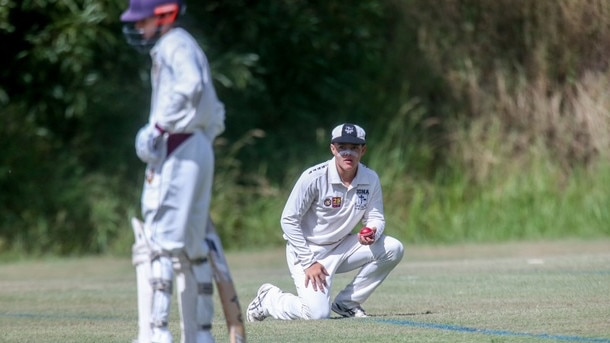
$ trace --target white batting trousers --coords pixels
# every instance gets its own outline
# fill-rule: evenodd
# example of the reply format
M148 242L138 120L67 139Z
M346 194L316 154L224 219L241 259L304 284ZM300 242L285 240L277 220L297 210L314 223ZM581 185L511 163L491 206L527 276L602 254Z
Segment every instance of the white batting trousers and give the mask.
M348 308L352 308L365 302L401 260L404 254L404 248L401 242L391 237L383 235L372 245L366 246L359 244L357 235L351 235L333 247L326 247L310 245L319 262L326 268L329 274L327 278L328 287L324 292L314 291L312 286L305 287L305 275L304 270L297 260L291 245L287 244L286 250L288 266L296 287L298 295L285 292L271 292L263 305L272 318L284 320L307 319L325 319L330 317L331 311L331 297L335 274L348 272L360 269L352 281L335 297L334 301Z
M142 213L146 227L151 230L151 241L156 249L169 252L176 256L184 252L189 259L194 260L208 256L208 247L205 243L206 228L211 204L214 169L214 155L210 141L202 132L196 132L185 141L158 166L148 165L142 196Z

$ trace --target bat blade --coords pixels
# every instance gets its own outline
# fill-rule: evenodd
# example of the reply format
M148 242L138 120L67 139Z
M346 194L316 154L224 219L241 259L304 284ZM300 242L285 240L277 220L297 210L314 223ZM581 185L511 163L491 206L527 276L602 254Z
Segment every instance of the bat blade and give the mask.
M235 287L225 255L222 243L217 233L213 224L210 219L208 226L208 231L206 236L206 240L210 248L210 259L214 273L214 277L219 294L229 333L230 343L246 343L245 325L243 319L241 308Z

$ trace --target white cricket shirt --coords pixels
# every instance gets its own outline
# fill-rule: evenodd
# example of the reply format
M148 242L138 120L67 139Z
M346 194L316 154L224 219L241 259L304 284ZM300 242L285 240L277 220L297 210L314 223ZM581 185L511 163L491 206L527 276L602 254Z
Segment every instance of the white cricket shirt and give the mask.
M377 228L376 239L383 233L385 225L382 190L379 178L375 171L359 163L357 174L349 188L344 186L336 169L335 158L309 168L303 172L293 188L282 213L281 224L285 239L292 245L302 266L306 268L315 262L315 257L309 247L310 245L327 246L332 247L345 238L358 225Z
M218 100L214 86L207 58L195 40L187 31L179 27L172 29L163 35L150 52L153 63L151 71L152 94L151 101L150 124L157 124L170 133L193 132L199 130L203 131L212 139L224 130L224 104Z

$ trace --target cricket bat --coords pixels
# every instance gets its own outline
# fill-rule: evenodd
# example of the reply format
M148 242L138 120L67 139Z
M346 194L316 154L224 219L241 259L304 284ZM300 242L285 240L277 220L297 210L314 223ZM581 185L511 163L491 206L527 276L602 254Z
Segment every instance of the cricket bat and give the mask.
M221 241L216 231L214 224L210 218L208 222L206 240L210 248L209 256L213 269L215 282L218 290L229 333L230 343L246 343L246 335L244 322L239 301Z

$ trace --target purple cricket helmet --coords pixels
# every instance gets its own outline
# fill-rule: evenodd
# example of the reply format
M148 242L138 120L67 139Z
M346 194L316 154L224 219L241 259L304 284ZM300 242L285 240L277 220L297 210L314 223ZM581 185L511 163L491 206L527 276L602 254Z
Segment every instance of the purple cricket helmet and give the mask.
M130 0L129 4L129 8L124 12L122 14L120 18L122 22L136 22L157 15L156 10L161 7L167 5L174 4L181 8L183 4L183 0Z
M183 14L185 7L182 0L130 0L128 9L122 13L120 18L124 25L122 30L128 44L132 46L140 52L145 53L149 51L160 37L161 33L161 26L174 24L180 14ZM145 39L142 32L136 26L136 22L156 16L162 17L158 22L159 27L155 36L149 39Z

